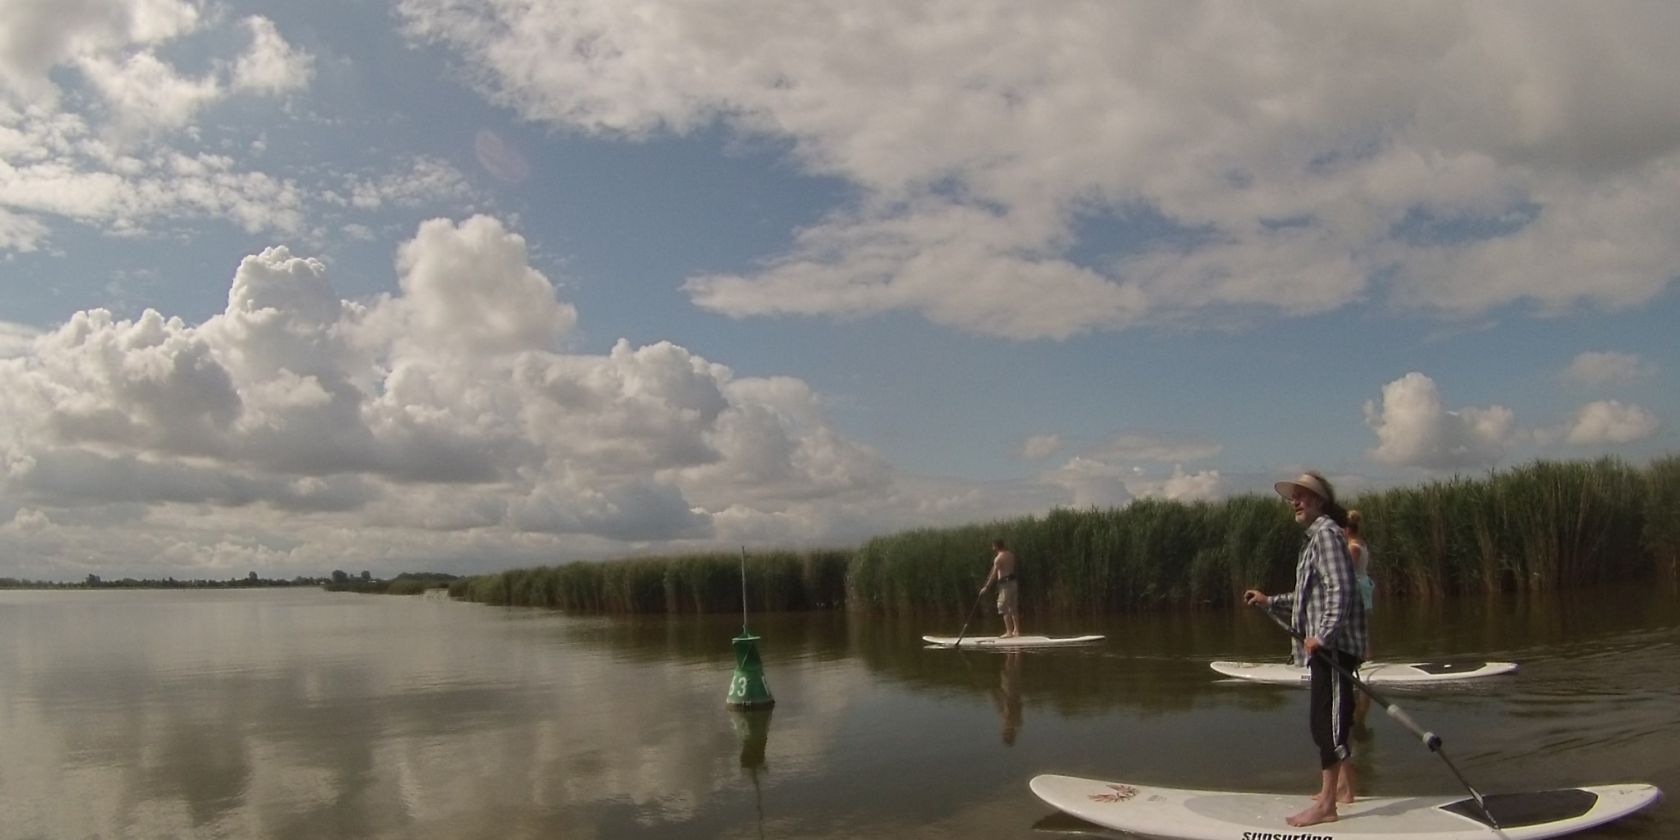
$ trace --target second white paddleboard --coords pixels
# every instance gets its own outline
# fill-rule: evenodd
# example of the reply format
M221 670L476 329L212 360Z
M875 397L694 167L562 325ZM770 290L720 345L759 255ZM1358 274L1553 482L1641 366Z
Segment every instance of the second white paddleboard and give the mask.
M1030 648L1088 644L1102 640L1104 635L1057 636L1024 636L1012 637L986 636L969 636L959 637L924 635L923 640L931 644L948 647L979 648Z
M1513 662L1374 662L1365 663L1357 672L1360 679L1372 685L1423 684L1474 679L1509 673L1518 669ZM1270 684L1306 684L1309 680L1308 669L1290 664L1215 661L1209 664L1215 672L1234 678Z

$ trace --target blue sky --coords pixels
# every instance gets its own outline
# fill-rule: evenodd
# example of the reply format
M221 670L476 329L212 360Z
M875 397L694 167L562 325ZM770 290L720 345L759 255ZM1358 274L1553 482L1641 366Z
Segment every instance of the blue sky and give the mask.
M1350 493L1553 458L1621 457L1638 464L1675 451L1680 199L1680 64L1666 43L1680 12L1658 4L1429 4L1400 11L1309 2L1250 9L1218 4L809 3L228 2L96 0L0 7L0 577L296 575L344 569L472 571L653 552L854 544L875 534L1151 498L1214 499L1254 491L1312 465Z

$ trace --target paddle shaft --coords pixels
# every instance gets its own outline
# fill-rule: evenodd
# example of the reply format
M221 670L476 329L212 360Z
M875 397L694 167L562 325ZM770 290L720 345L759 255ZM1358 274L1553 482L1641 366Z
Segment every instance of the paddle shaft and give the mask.
M960 643L962 639L966 634L966 630L979 608L985 593L985 588L982 588L977 596L969 614L961 628L953 647L960 649Z
M1386 714L1416 735L1431 752L1439 756L1460 783L1472 796L1495 832L1501 837L1505 836L1497 821L1488 808L1483 796L1463 775L1442 750L1442 739L1434 733L1423 728L1402 709L1388 700L1320 647L1312 652L1368 695L1383 708ZM1285 622L1270 609L1268 605L1255 602L1256 606L1290 635L1305 644L1306 639L1303 634Z

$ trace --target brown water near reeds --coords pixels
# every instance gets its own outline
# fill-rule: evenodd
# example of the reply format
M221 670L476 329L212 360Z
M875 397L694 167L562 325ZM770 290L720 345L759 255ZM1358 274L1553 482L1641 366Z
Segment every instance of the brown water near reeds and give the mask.
M0 592L0 838L633 838L1046 837L1084 827L1056 817L1026 789L1032 774L1057 772L1169 785L1304 793L1317 785L1300 689L1221 682L1208 660L1280 658L1287 646L1276 626L1242 609L1084 618L1027 615L1027 632L1108 634L1099 646L1004 655L924 649L921 633L955 633L963 615L885 621L833 612L752 617L777 705L769 714L740 715L724 708L739 617L599 618L404 597L278 591ZM1378 605L1374 634L1380 658L1517 660L1517 674L1446 689L1391 691L1389 697L1443 737L1453 762L1482 793L1620 781L1655 782L1671 799L1640 816L1580 837L1631 839L1680 837L1680 596L1666 586L1638 586L1556 597ZM1462 790L1441 761L1393 723L1375 713L1354 742L1367 791L1382 794L1453 794Z

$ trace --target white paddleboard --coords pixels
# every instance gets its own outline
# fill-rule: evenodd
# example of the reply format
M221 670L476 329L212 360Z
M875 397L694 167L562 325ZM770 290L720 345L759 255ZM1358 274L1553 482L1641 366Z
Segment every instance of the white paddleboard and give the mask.
M1102 640L1104 635L1063 636L1059 637L1025 635L1016 637L982 636L967 636L955 637L924 635L923 640L931 644L949 647L956 646L982 648L1028 648L1087 644Z
M1172 789L1055 775L1039 775L1029 782L1035 795L1058 810L1109 829L1180 840L1344 840L1348 838L1408 838L1412 840L1491 840L1495 835L1469 796L1370 797L1338 806L1339 820L1301 828L1288 825L1285 818L1308 807L1309 796ZM1620 784L1524 793L1489 794L1484 797L1508 840L1540 840L1572 834L1624 817L1661 799L1660 789L1648 784Z
M1361 680L1371 685L1424 684L1473 679L1509 673L1518 669L1515 662L1387 662L1374 661L1363 664L1357 673ZM1310 675L1306 668L1284 663L1265 663L1214 661L1209 664L1213 670L1223 675L1239 679L1272 684L1308 684Z

